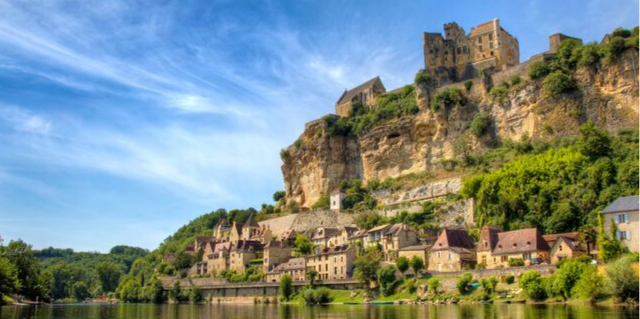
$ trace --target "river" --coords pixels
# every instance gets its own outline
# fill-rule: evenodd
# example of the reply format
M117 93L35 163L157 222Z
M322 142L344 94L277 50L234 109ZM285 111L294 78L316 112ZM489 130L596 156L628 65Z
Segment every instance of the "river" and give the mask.
M4 306L0 308L0 319L153 319L157 318L168 319L286 319L312 319L316 318L337 319L355 319L359 318L376 319L438 319L442 318L505 319L554 319L561 318L584 319L607 319L630 318L637 319L639 315L638 308L632 307L553 305L504 304L492 305L340 305L322 306L260 305L246 304L178 305L125 304L119 305L88 305L30 306Z

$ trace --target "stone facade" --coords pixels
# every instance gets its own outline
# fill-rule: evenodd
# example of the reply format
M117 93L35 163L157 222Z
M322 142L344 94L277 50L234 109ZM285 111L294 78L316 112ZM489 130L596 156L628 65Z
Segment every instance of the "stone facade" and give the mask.
M328 280L347 279L351 277L353 265L356 255L356 250L354 246L348 245L343 245L329 248L325 248L318 251L313 255L306 257L307 271L312 269L317 271L319 280Z
M640 223L639 221L638 196L635 196L623 197L619 198L608 206L602 212L604 224L604 229L608 232L611 226L611 223L615 223L617 230L615 235L621 243L633 252L639 252L639 231Z
M450 70L449 74L453 74L457 81L476 77L485 69L492 68L496 70L503 70L518 64L520 59L519 54L519 45L518 40L501 27L498 18L481 24L471 29L470 33L466 34L463 28L455 22L444 24L445 36L439 33L424 33L423 38L425 70L430 74L436 75L442 73L442 69Z
M370 107L375 107L375 102L378 96L385 94L386 90L379 77L376 77L350 90L345 90L344 92L336 103L335 109L338 116L347 117L350 115L352 107L357 103Z

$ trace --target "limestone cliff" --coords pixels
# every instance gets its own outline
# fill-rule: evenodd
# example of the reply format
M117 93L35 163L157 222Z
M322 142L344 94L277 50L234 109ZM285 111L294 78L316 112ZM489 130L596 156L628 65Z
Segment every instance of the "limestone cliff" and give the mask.
M434 112L428 106L433 93L451 87L458 87L466 90L463 82L437 88L417 86L416 96L420 110L416 115L398 118L379 123L367 131L356 136L350 135L344 136L328 134L327 120L321 119L308 123L298 142L282 151L283 163L282 168L288 200L295 200L304 207L310 207L320 196L336 189L342 180L359 178L365 182L375 179L381 180L387 177L398 177L427 170L436 171L443 169L442 160L454 158L454 144L462 135L467 136L472 151L480 151L505 139L519 140L525 134L534 139L551 139L576 134L580 125L590 120L599 126L613 132L625 127L638 126L638 51L628 49L614 64L601 63L594 67L577 69L573 75L579 89L556 98L544 95L541 80L528 80L529 65L525 63L515 68L474 80L471 89L467 92L468 104ZM515 74L519 74L525 83L510 90L506 98L500 103L494 102L487 93L488 89L508 79ZM471 122L478 112L490 113L492 119L489 133L479 139L468 133Z

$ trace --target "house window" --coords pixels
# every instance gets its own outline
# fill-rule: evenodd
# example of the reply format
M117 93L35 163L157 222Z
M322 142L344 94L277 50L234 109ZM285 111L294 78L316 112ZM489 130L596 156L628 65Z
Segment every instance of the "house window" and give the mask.
M457 54L461 54L462 51L460 47L458 47L457 46L456 51Z
M617 223L626 223L628 222L627 215L628 214L618 214L617 217Z
M621 240L629 240L631 239L631 235L630 231L618 231L617 234L618 239Z
M450 253L448 253L448 260L452 260L452 254Z
M478 37L478 43L482 43L482 37Z
M490 49L493 49L494 47L494 46L493 42L490 42L489 45Z
M441 258L441 252L437 252L437 257L440 258Z
M563 245L560 245L558 249L559 251L563 251Z
M488 38L490 39L488 40L492 40L493 38L492 34L489 34Z
M508 256L501 256L501 262L507 262L508 260Z
M483 51L483 47L481 44L479 47L480 52L481 51Z

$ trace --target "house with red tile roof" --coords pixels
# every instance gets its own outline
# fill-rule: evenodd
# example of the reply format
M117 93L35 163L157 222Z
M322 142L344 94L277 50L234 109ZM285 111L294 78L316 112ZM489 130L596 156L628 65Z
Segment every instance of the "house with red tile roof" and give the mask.
M426 265L429 271L442 272L451 272L474 268L476 263L476 255L475 246L472 240L466 230L450 229L443 229L435 243L431 248L428 265Z
M525 265L528 265L536 263L549 262L550 254L550 247L541 234L536 228L530 228L503 232L499 232L499 228L486 226L481 230L477 252L477 259L478 263L489 269L509 267L509 260L513 259L522 260Z

